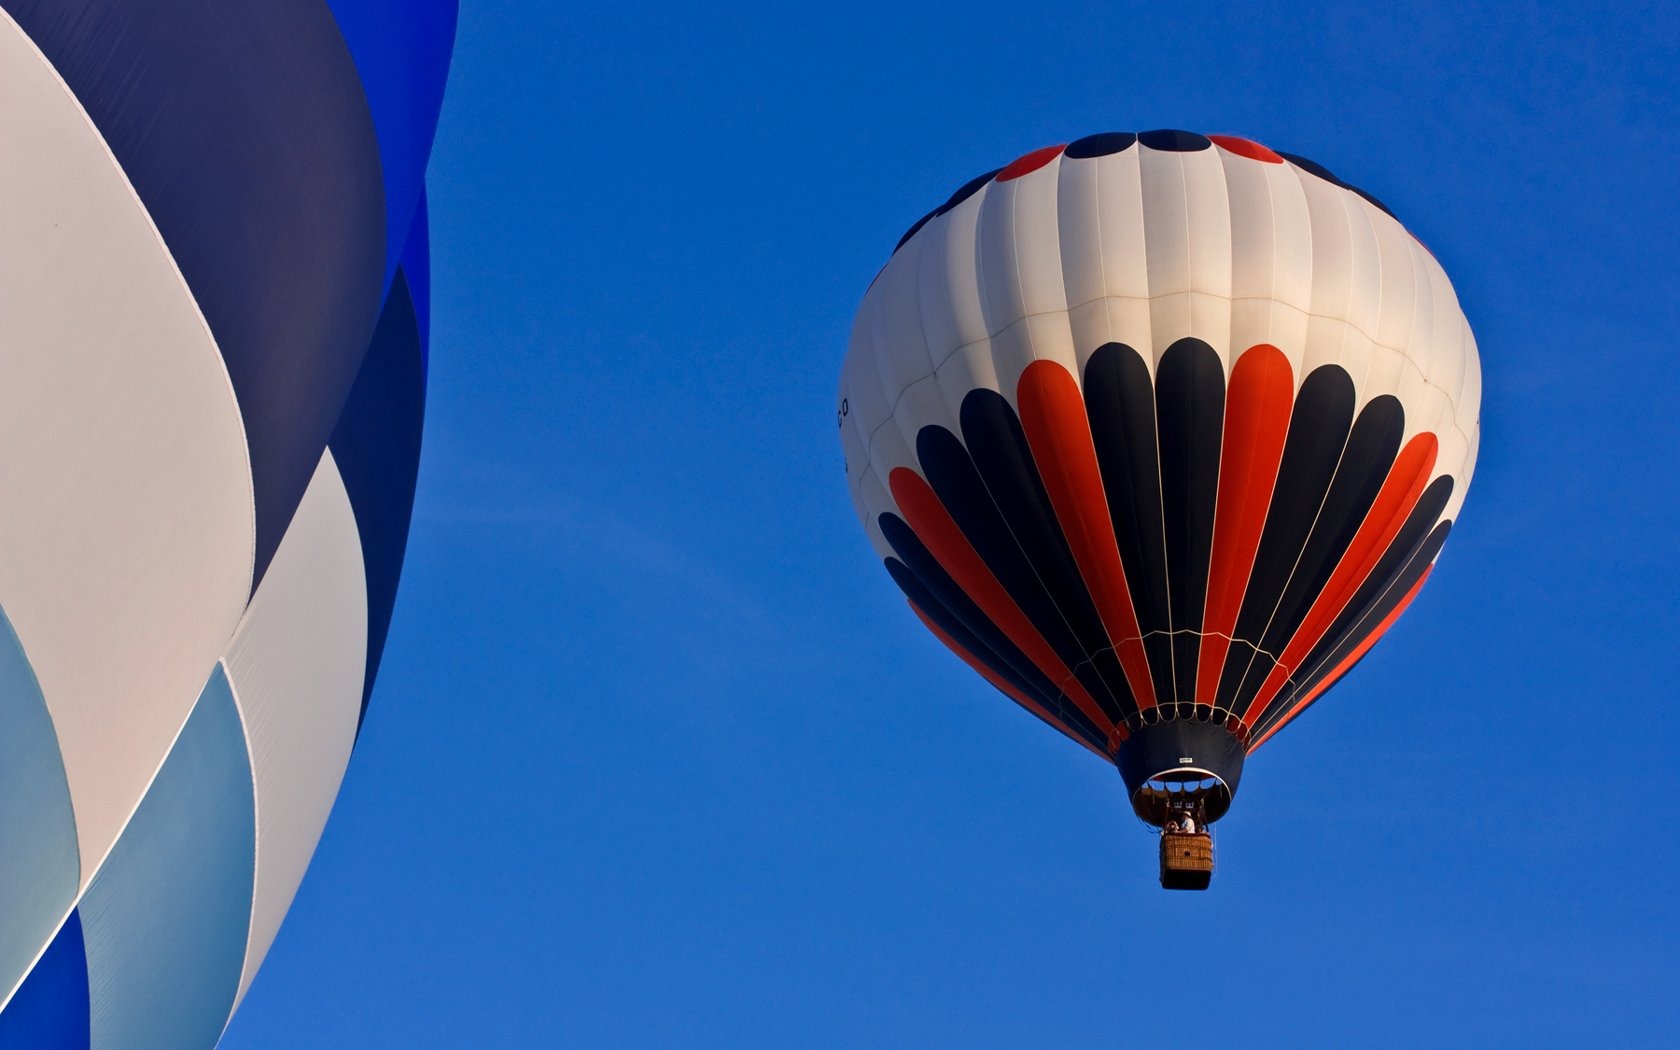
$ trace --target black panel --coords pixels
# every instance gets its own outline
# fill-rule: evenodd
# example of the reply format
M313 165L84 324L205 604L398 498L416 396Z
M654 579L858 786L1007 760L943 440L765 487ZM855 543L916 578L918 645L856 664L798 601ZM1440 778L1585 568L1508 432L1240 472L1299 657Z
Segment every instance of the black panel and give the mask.
M1258 739L1262 732L1284 716L1296 697L1303 695L1321 681L1366 640L1399 605L1431 565L1443 546L1452 528L1452 522L1446 521L1439 524L1429 535L1423 545L1415 550L1405 565L1376 603L1369 608L1329 655L1327 659L1294 689L1286 691L1289 701L1279 700L1270 705L1253 738Z
M1279 156L1315 176L1358 195L1383 212L1393 217L1392 211L1377 198L1363 190L1344 181L1322 166L1309 159L1288 153L1273 151Z
M988 183L1003 169L998 168L976 177L963 185L949 197L945 203L935 210L934 215L942 215L954 209Z
M930 212L918 219L901 237L892 249L894 254L938 213Z
M1307 158L1281 151L1274 151L1279 156L1311 174L1338 187L1344 187L1343 182L1325 167Z
M1354 633L1367 613L1408 569L1417 553L1428 540L1453 491L1453 478L1444 475L1429 485L1377 564L1319 642L1299 667L1286 694L1300 695L1333 667L1332 654L1356 646L1358 640ZM1346 644L1351 637L1353 645Z
M1064 156L1075 159L1088 159L1122 152L1132 147L1137 141L1138 135L1128 132L1109 132L1083 137L1069 144L1064 151Z
M925 478L971 546L1025 616L1085 688L1112 717L1119 707L1087 656L1097 648L1087 648L1024 550L1060 541L1060 535L1029 534L1018 537L999 509L1000 502L1022 516L1022 503L1037 503L1030 486L1019 492L1000 493L996 500L961 441L940 426L927 426L918 435L917 450Z
M967 448L964 459L972 468L986 498L986 510L1005 526L1011 549L997 552L999 559L1022 565L1021 587L1047 599L1032 609L1021 605L1048 640L1056 636L1042 624L1047 620L1068 639L1069 650L1058 644L1058 651L1115 721L1137 708L1095 605L1063 535L1017 416L1002 395L990 390L973 390L964 399L960 419ZM930 464L919 440L918 453L937 492ZM992 554L982 550L982 558L992 565ZM962 449L943 448L946 457ZM1016 587L1006 582L1013 596Z
M1280 662L1272 655L1249 642L1241 639L1230 641L1225 661L1225 674L1234 663L1246 667L1247 682L1264 682ZM1237 702L1237 696L1227 698L1222 691L1216 698L1217 709L1240 718L1245 712L1245 706Z
M1147 727L1134 734L1121 744L1117 756L1117 764L1129 794L1134 795L1150 777L1188 767L1205 770L1220 778L1234 796L1244 767L1245 751L1238 739L1227 730L1223 723L1173 719Z
M1404 412L1399 400L1385 394L1369 402L1360 413L1349 436L1333 481L1299 560L1260 643L1261 650L1280 656L1296 633L1358 531L1387 478L1398 453L1404 428ZM1237 710L1244 710L1264 683L1264 677L1250 672L1237 696Z
M1200 640L1200 632L1206 597L1218 485L1224 414L1225 376L1217 353L1203 341L1184 338L1167 349L1158 367L1156 401L1164 519L1175 672L1175 696L1179 702L1179 718L1191 716Z
M1175 697L1170 631L1170 608L1153 387L1146 363L1133 348L1112 342L1098 349L1087 364L1085 378L1087 412L1129 589L1142 633L1157 699L1165 702Z
M1100 750L1107 752L1106 738L1078 709L1064 703L1058 691L1046 691L1048 684L1042 675L1030 680L1016 671L1010 661L1026 659L1017 652L1009 660L1002 657L967 627L961 618L899 560L889 557L885 562L887 570L910 602L993 673L1061 719L1064 725Z
M362 551L368 598L368 632L361 712L365 714L385 644L406 549L420 454L425 397L424 338L406 270L399 268L369 348L329 444L353 510Z
M1138 133L1138 139L1141 144L1154 150L1174 152L1197 152L1209 149L1212 145L1211 140L1200 134L1181 130L1161 129Z
M967 595L902 519L890 512L878 517L879 526L904 568L926 591L930 600L948 610L984 648L997 656L1003 666L1011 670L1016 678L1031 685L1028 694L1054 698L1061 692L1037 667ZM888 568L903 590L907 586L888 559ZM933 607L924 603L923 608L928 611Z
M1309 373L1297 396L1268 514L1234 636L1256 642L1261 637L1305 546L1315 519L1329 489L1353 421L1354 387L1347 373L1336 365L1325 365ZM1218 691L1220 704L1242 712L1235 699L1249 669L1246 653L1234 648L1227 658Z

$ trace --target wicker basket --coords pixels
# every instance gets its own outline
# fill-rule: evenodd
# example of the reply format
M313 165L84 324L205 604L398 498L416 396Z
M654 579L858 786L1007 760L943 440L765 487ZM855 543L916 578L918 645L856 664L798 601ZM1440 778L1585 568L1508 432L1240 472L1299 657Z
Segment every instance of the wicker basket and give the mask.
M1168 831L1161 834L1160 851L1160 882L1163 888L1204 890L1209 886L1213 869L1213 850L1211 836L1205 833L1183 834Z

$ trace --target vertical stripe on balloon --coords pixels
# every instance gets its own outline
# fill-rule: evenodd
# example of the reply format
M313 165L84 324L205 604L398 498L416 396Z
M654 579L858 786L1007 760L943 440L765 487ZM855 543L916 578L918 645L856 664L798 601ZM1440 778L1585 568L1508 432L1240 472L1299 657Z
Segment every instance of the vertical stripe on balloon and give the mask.
M1381 602L1384 596L1415 564L1415 560L1428 543L1452 492L1453 479L1444 475L1430 483L1377 563L1347 605L1296 671L1285 699L1310 689L1358 640L1358 631L1366 613Z
M960 412L963 437L961 443L941 428L925 427L917 446L927 478L984 559L1083 684L1103 704L1106 714L1117 721L1136 708L1124 673L1111 647L1103 622L1060 524L1020 420L1001 393L976 389L965 398Z
M1112 651L1099 614L1060 526L1021 423L1005 396L990 390L972 390L962 403L963 438L987 500L1007 523L1016 545L1009 555L1024 558L1049 602L1042 622L1058 653L1114 720L1135 709L1122 667Z
M1420 592L1429 574L1427 566L1372 632L1346 657L1341 661L1325 679L1285 713L1250 746L1251 753L1284 727L1357 664L1392 626Z
M1186 338L1173 343L1161 357L1156 378L1156 404L1175 685L1178 718L1191 717L1215 519L1224 414L1225 378L1218 354L1202 340Z
M1106 749L1097 746L1062 722L1015 685L1000 675L945 630L919 606L912 601L909 606L925 626L937 639L994 687L1054 729L1102 757L1111 758Z
M958 586L1063 693L1105 731L1113 728L1113 722L1013 600L976 552L927 482L913 471L901 467L890 472L889 488L906 522Z
M1018 389L1022 425L1062 529L1088 589L1097 606L1108 640L1116 651L1138 708L1151 707L1156 700L1136 614L1132 604L1081 394L1071 375L1055 361L1036 361L1023 372Z
M1076 708L1070 712L1063 702L1062 694L967 598L896 515L883 515L883 524L891 527L892 543L903 549L907 561L886 558L886 569L911 604L936 621L952 637L960 640L972 655L986 663L992 672L1041 704L1054 709L1061 720L1096 741L1105 738Z
M1216 704L1218 684L1267 515L1293 408L1293 372L1286 357L1275 347L1261 343L1244 353L1233 367L1226 401L1224 453L1221 461L1213 545L1195 697L1198 704Z
M1111 342L1097 349L1085 367L1085 394L1087 417L1095 446L1114 531L1139 624L1157 698L1174 696L1166 551L1152 381L1143 358L1129 346Z
M1387 479L1398 451L1404 426L1403 412L1397 400L1385 394L1367 403L1357 417L1306 541L1291 566L1287 583L1259 639L1258 647L1277 661L1362 524ZM1238 691L1235 710L1249 710L1264 681L1277 669L1252 669Z
M1025 690L1052 702L1061 695L1054 683L1015 646L949 576L903 520L892 514L883 514L879 520L882 532L899 557L886 559L886 569L908 599L931 613L938 613L952 634L958 625L981 646L972 650L978 655L991 654L993 668L1023 685Z
M1434 434L1426 432L1416 435L1397 458L1376 499L1328 581L1320 588L1309 612L1279 657L1279 662L1263 684L1244 720L1253 725L1332 625L1391 544L1421 496L1434 465L1439 443Z
M1351 378L1338 366L1327 365L1310 372L1297 395L1278 475L1250 581L1239 612L1235 636L1257 643L1277 606L1328 492L1353 421L1354 389ZM1236 711L1239 692L1255 660L1264 659L1263 677L1273 660L1270 654L1260 657L1251 647L1233 647L1221 677L1218 693L1219 705Z

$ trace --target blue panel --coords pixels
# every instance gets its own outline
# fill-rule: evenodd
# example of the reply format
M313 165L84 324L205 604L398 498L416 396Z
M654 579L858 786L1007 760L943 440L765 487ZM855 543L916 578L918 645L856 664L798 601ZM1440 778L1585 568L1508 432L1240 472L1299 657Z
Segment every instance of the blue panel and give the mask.
M456 28L458 0L328 0L360 74L379 140L386 198L388 238L385 279L388 287L402 254L411 219L422 194L422 179L435 132Z
M366 672L364 678L363 713L372 688L388 630L405 553L417 475L424 413L424 332L419 305L425 302L424 266L418 266L413 285L406 251L404 265L395 279L384 312L342 416L329 444L346 489L357 523L367 580L369 624ZM423 260L424 223L418 236Z
M241 724L223 668L218 664L176 743L143 801L86 893L80 907L86 939L93 1045L99 1047L209 1048L215 1044L231 1012L244 961L253 895L255 844L253 782Z
M219 3L135 3L130 0L0 0L58 70L108 143L172 252L223 352L247 431L255 486L257 575L260 579L316 467L378 317L386 267L387 237L379 142L355 65L325 0L231 0Z
M87 1050L87 954L82 941L82 917L72 912L50 945L0 1015L0 1050Z
M0 610L0 998L10 991L57 929L74 902L79 879L78 845L68 786L55 731L33 671L11 625Z
M88 983L83 933L79 913L72 912L46 951L0 1016L0 1050L87 1050L90 1044Z

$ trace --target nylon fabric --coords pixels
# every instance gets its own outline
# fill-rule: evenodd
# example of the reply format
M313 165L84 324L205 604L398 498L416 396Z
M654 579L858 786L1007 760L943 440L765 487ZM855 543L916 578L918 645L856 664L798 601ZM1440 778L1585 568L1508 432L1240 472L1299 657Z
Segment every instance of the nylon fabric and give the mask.
M0 997L16 987L73 904L79 883L79 858L75 823L69 788L52 721L26 655L4 614L0 609L0 830L0 930Z
M1031 153L967 184L913 225L863 298L842 372L838 417L849 486L867 534L931 631L1007 696L1060 718L1056 697L1104 732L1112 758L1124 735L1169 718L1221 723L1247 747L1370 647L1424 575L1459 504L1475 458L1480 377L1474 342L1441 267L1380 204L1318 166L1242 138L1159 131L1095 135ZM937 597L936 576L962 600Z

